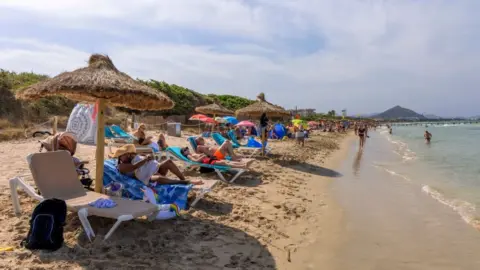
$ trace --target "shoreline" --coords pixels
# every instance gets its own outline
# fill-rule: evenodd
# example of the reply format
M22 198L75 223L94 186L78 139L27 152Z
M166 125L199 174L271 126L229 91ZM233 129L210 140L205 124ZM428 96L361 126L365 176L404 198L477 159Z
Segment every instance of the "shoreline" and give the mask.
M338 251L346 240L346 236L343 234L344 230L344 214L343 209L337 201L332 190L332 184L337 180L327 177L321 175L317 181L311 183L312 187L322 193L325 198L327 207L318 220L320 229L318 232L317 239L298 253L301 260L301 266L297 269L333 269L335 265L336 255ZM339 149L333 153L322 166L333 170L338 171L346 160L351 147L352 142L357 137L350 131L342 140L339 145Z
M398 155L394 152L389 141L384 138L381 132L373 132L363 151L355 151L355 145L352 141L351 151L340 170L345 176L332 185L332 194L343 209L344 221L341 226L344 243L338 251L332 269L393 269L436 269L479 269L480 261L475 251L480 249L480 236L477 231L464 222L450 207L439 203L420 189L423 178L414 178L410 181L401 174L383 169L377 165L381 162L388 164L398 159ZM415 167L404 163L405 168L415 172Z
M1 253L0 268L14 269L18 266L79 269L104 267L110 269L126 266L138 269L156 267L175 269L197 268L202 269L246 268L253 269L308 269L309 265L328 269L336 249L340 245L339 228L343 213L331 196L330 184L339 176L336 170L346 156L352 135L332 133L319 133L307 141L304 148L296 147L294 141L270 142L275 151L270 159L260 159L253 164L250 172L241 177L238 184L232 185L221 183L190 211L178 219L151 222L137 221L127 222L104 244L101 236L114 221L95 217L88 217L98 236L91 244L85 237L76 214L68 212L64 247L53 253L32 252L18 248L19 242L27 235L31 211L36 203L21 193L22 216L16 217L13 212L8 189L0 190L0 203L8 206L0 211L0 247L13 246L15 250ZM27 154L38 151L38 144L33 140L22 141L0 143L0 156L9 157L9 162L0 166L0 172L3 176L0 185L8 184L7 180L15 175L29 173L24 158ZM90 172L94 175L94 147L80 146L78 152L79 158L90 161ZM167 137L169 145L186 145L185 138ZM198 177L189 173L187 177Z

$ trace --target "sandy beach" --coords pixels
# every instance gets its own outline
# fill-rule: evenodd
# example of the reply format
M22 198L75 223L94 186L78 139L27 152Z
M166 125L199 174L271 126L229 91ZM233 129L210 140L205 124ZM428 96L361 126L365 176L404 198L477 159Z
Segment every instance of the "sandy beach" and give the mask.
M304 148L296 147L293 141L269 142L273 150L271 158L259 158L253 163L249 172L245 174L233 185L221 183L192 209L177 219L149 222L143 219L124 223L109 240L104 242L102 237L114 220L94 217L88 217L98 237L91 243L86 238L77 216L69 211L65 233L65 246L55 252L32 252L19 247L20 242L28 233L30 214L36 203L24 194L20 196L23 214L18 217L14 214L9 194L8 179L18 175L29 174L24 156L38 151L38 143L33 139L0 143L0 157L4 162L0 163L1 184L0 201L5 207L0 210L0 247L13 247L13 251L0 252L0 268L5 269L223 269L318 269L327 269L340 238L335 232L341 219L341 212L329 196L328 184L341 174L334 171L346 154L347 135L335 133L318 133L308 140ZM94 147L81 145L76 153L78 157L91 163L88 167L94 176ZM170 145L186 146L185 138L166 137ZM196 172L188 172L188 177L196 178L200 177ZM201 177L216 179L214 174Z

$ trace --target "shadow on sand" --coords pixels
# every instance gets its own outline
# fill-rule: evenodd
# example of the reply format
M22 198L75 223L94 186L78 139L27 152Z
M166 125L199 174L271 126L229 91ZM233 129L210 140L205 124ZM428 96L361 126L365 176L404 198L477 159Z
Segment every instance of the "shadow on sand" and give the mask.
M253 171L252 170L248 170L240 176L232 183L226 183L230 185L235 185L249 187L256 187L262 184L262 180L261 179L262 173ZM215 172L211 173L200 174L198 171L189 171L184 174L188 177L199 177L211 179L219 179L216 173ZM234 175L228 172L224 174L227 181L231 179Z
M34 251L18 248L20 242L27 234L29 227L30 214L37 202L29 198L21 198L23 214L17 218L11 206L0 210L1 217L17 221L0 229L0 234L8 233L11 237L1 245L13 246L16 250L9 252L1 252L0 268L7 269L13 265L23 269L147 269L276 269L276 263L270 251L256 239L243 231L215 221L207 211L214 212L217 206L210 202L203 200L199 202L200 212L188 214L176 219L149 222L145 220L137 220L124 222L107 241L103 241L103 237L114 223L113 219L90 216L89 220L97 237L91 242L86 238L83 229L76 213L68 212L67 220L64 230L65 245L55 252L39 251ZM218 204L219 212L225 213L230 211L231 205L225 204ZM6 204L9 199L7 192L0 192L0 201Z
M210 199L203 197L195 206L195 207L190 209L190 211L194 211L193 212L201 210L212 216L222 216L227 215L231 213L233 209L233 205L231 203L215 200L216 201L208 200Z
M335 178L342 177L343 175L337 171L309 163L292 160L287 161L281 160L274 160L273 162L281 166L303 172L325 177Z
M63 261L66 270L73 263L85 269L229 269L276 269L275 261L269 251L253 237L240 230L211 221L188 216L181 219L151 222L143 221L135 221L127 222L114 233L109 240L103 241L102 237L107 233L109 227L113 225L113 221L111 220L94 217L89 218L97 235L93 243L89 242L82 232L78 238L78 244L66 246L55 252L33 252L39 259L32 260L37 267L55 261ZM78 224L67 226L66 231L72 231L82 227L77 219Z

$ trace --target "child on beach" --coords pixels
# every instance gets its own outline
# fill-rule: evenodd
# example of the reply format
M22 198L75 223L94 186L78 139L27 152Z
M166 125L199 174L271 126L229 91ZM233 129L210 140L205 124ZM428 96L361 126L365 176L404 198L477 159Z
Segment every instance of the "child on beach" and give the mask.
M298 125L300 126L295 128L297 129L295 135L296 139L296 143L304 147L305 135L302 125Z

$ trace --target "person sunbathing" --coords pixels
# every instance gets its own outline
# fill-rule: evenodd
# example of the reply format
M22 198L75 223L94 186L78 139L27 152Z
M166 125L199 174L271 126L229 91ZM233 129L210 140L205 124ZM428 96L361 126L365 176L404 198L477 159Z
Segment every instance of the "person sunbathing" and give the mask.
M186 157L190 160L194 162L206 164L225 166L228 166L234 168L240 168L244 169L248 167L249 165L253 160L243 161L235 161L223 160L219 160L214 157L208 157L207 155L203 154L199 154L191 153L189 148L187 147L186 147L181 149L181 154Z
M229 156L232 161L239 161L243 158L241 156L234 154L232 142L228 140L225 140L223 144L219 147L215 146L209 146L205 144L205 140L201 137L196 137L195 141L197 145L197 151L199 154L203 154L209 157L214 157L218 160L225 160L227 156L228 158Z
M168 148L168 144L166 143L166 139L164 135L165 134L160 134L158 139L157 143L159 146L160 150L166 150Z
M140 124L138 128L132 135L137 138L137 141L139 145L148 145L152 143L153 136L149 136L147 137L145 132L146 130L146 125L144 124Z
M136 150L134 144L127 144L117 149L111 157L118 159L118 170L123 174L141 181L146 185L151 181L160 184L178 184L187 185L191 184L196 185L200 185L204 182L194 180L190 181L186 180L184 176L172 160L169 159L160 163L154 159L151 155L145 156L136 155ZM170 172L177 176L180 180L171 179L166 177L168 172Z

